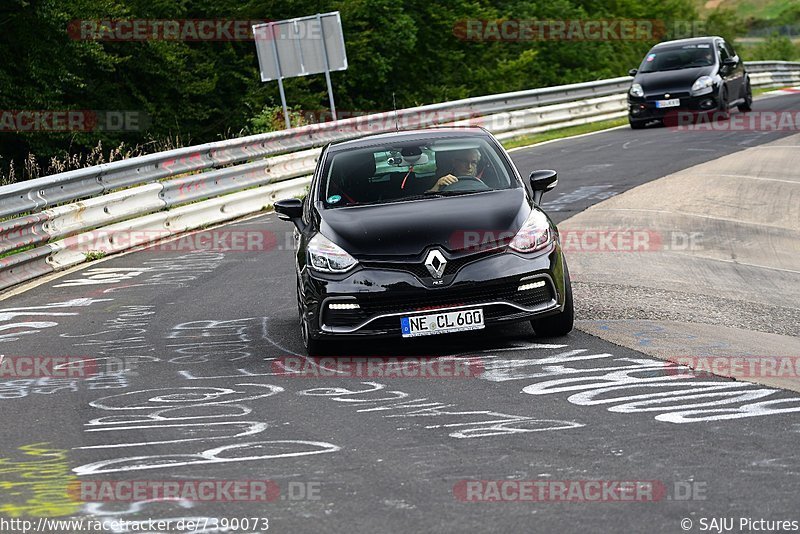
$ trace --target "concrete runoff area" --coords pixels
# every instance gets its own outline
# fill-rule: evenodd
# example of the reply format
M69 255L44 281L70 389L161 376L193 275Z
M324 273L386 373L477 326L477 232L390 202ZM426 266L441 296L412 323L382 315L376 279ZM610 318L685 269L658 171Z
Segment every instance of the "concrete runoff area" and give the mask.
M559 224L573 280L578 328L588 333L649 355L705 370L713 367L712 373L800 392L800 217L800 134L737 152L642 185L589 208ZM756 359L763 359L759 365L747 367Z

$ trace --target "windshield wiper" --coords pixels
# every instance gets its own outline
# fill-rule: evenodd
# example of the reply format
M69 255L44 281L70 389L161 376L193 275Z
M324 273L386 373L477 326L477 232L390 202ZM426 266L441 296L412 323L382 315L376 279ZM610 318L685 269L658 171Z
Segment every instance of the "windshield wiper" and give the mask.
M481 192L488 191L488 190L479 190L457 191L440 191L436 193L442 196L460 196L458 195L477 193Z
M482 191L426 191L425 193L395 198L385 199L381 199L353 204L338 206L336 207L351 207L393 203L407 201L433 198L451 196L456 196L480 192Z

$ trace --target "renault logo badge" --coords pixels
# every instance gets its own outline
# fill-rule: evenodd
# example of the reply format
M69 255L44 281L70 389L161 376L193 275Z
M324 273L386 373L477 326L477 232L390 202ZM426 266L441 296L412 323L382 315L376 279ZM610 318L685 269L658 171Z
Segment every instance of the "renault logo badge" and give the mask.
M447 262L442 254L439 250L435 249L429 252L425 261L425 266L431 274L433 278L438 279L442 278Z

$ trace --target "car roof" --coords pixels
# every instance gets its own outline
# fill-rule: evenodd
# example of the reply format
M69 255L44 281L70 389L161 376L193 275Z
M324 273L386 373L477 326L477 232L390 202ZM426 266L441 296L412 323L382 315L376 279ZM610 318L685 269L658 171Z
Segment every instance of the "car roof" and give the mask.
M722 39L721 37L717 36L705 36L703 37L698 37L667 41L656 44L653 48L671 47L677 45L705 44L711 43L715 40Z
M455 137L488 137L490 134L484 129L480 127L433 127L425 129L402 130L376 134L368 134L362 137L356 139L332 143L329 147L333 150L346 150L370 146L388 141L409 142L440 138Z

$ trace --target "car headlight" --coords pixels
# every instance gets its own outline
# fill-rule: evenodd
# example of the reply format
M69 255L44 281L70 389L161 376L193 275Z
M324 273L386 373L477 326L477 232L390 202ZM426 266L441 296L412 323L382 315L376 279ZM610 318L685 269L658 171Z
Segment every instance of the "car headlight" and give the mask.
M310 264L313 269L321 272L332 273L343 273L349 270L355 266L358 262L354 258L340 247L332 242L320 233L317 233L309 242L307 249Z
M700 76L694 83L691 89L691 93L696 96L707 94L712 92L713 88L713 79L709 76Z
M632 84L630 91L631 96L638 97L643 97L644 93L641 85L639 84Z
M546 247L552 242L553 236L548 219L542 212L534 209L531 213L526 221L509 244L510 248L516 251L524 253L528 253L536 251Z

